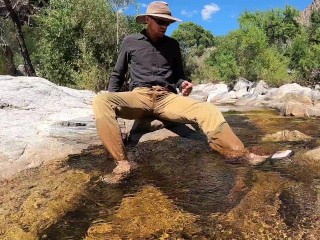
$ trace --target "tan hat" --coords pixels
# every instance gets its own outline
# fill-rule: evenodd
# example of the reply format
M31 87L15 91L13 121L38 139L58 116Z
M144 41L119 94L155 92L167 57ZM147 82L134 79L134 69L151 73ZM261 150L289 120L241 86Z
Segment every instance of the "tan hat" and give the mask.
M172 16L171 17L171 12L169 8L167 3L162 1L155 1L150 3L147 9L146 14L142 14L137 16L136 18L136 22L145 24L146 22L146 16L152 16L173 22L178 21L183 21L179 19Z

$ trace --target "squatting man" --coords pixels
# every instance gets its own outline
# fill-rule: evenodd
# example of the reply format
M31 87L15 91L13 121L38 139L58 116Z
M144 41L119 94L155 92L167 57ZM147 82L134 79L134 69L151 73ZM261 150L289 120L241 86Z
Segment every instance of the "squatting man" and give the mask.
M93 106L96 122L96 127L103 144L107 150L117 162L117 166L113 169L113 174L118 176L118 181L132 169L132 165L128 160L118 124L117 117L128 119L140 119L154 117L160 119L183 123L196 123L206 135L211 148L217 151L227 159L240 159L245 160L252 164L256 164L265 160L268 156L259 156L248 151L242 142L234 133L217 107L210 103L197 101L187 96L191 93L193 85L185 76L182 63L182 59L179 44L176 40L165 35L168 26L172 23L181 20L172 16L167 2L156 1L149 4L145 14L136 16L137 23L146 24L146 29L139 33L130 35L124 38L115 68L111 75L107 92L98 94L93 101ZM130 65L131 80L129 92L119 92L125 80L125 75ZM177 94L177 87L181 94Z

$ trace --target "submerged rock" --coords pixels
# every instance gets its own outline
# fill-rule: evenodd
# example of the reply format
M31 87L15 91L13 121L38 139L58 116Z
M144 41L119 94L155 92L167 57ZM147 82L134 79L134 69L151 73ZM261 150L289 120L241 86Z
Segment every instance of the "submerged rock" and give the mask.
M290 131L288 130L282 130L284 131L279 131L273 134L268 134L262 138L262 141L274 142L287 141L307 141L313 139L313 138L297 130Z
M109 223L98 222L89 228L86 240L93 239L120 239L124 236L129 239L148 239L152 236L160 234L160 236L169 231L183 229L191 235L195 230L194 224L197 219L196 216L186 212L184 212L174 205L172 201L157 188L152 186L147 185L134 195L123 199L113 219L113 222Z
M307 156L313 160L318 163L320 163L320 147L315 149L314 149L307 152L306 155Z

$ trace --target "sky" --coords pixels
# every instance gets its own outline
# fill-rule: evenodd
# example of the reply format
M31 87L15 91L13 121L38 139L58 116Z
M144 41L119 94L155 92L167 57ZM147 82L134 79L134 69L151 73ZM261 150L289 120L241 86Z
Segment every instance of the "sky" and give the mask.
M228 34L229 32L238 28L238 24L237 20L239 16L244 10L250 11L265 11L277 8L282 8L283 10L287 4L301 11L305 9L311 4L313 0L238 0L167 0L173 16L183 20L183 22L192 22L203 27L205 29L211 31L214 36L222 36ZM148 4L152 1L140 0L136 0L138 5L138 11L132 6L127 7L123 12L128 15L145 14ZM179 23L174 23L168 27L167 34L169 37L173 31L178 28Z

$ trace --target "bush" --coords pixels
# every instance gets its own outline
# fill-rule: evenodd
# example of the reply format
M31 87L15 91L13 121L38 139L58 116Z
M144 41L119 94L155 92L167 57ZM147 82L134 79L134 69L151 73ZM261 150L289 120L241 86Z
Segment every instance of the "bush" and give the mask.
M280 86L284 84L288 83L292 81L292 76L289 75L288 70L289 60L278 52L275 48L266 48L262 53L258 55L255 62L253 66L257 74L257 79L260 79L264 80L268 83L273 86Z
M64 85L79 88L87 88L98 91L107 87L110 74L115 64L117 57L117 17L108 1L102 0L90 1L92 0L54 0L50 2L50 7L44 10L36 19L38 33L39 37L36 55L36 64L40 75L60 85ZM130 33L128 29L129 22L123 15L119 14L119 41L121 42L125 34Z

